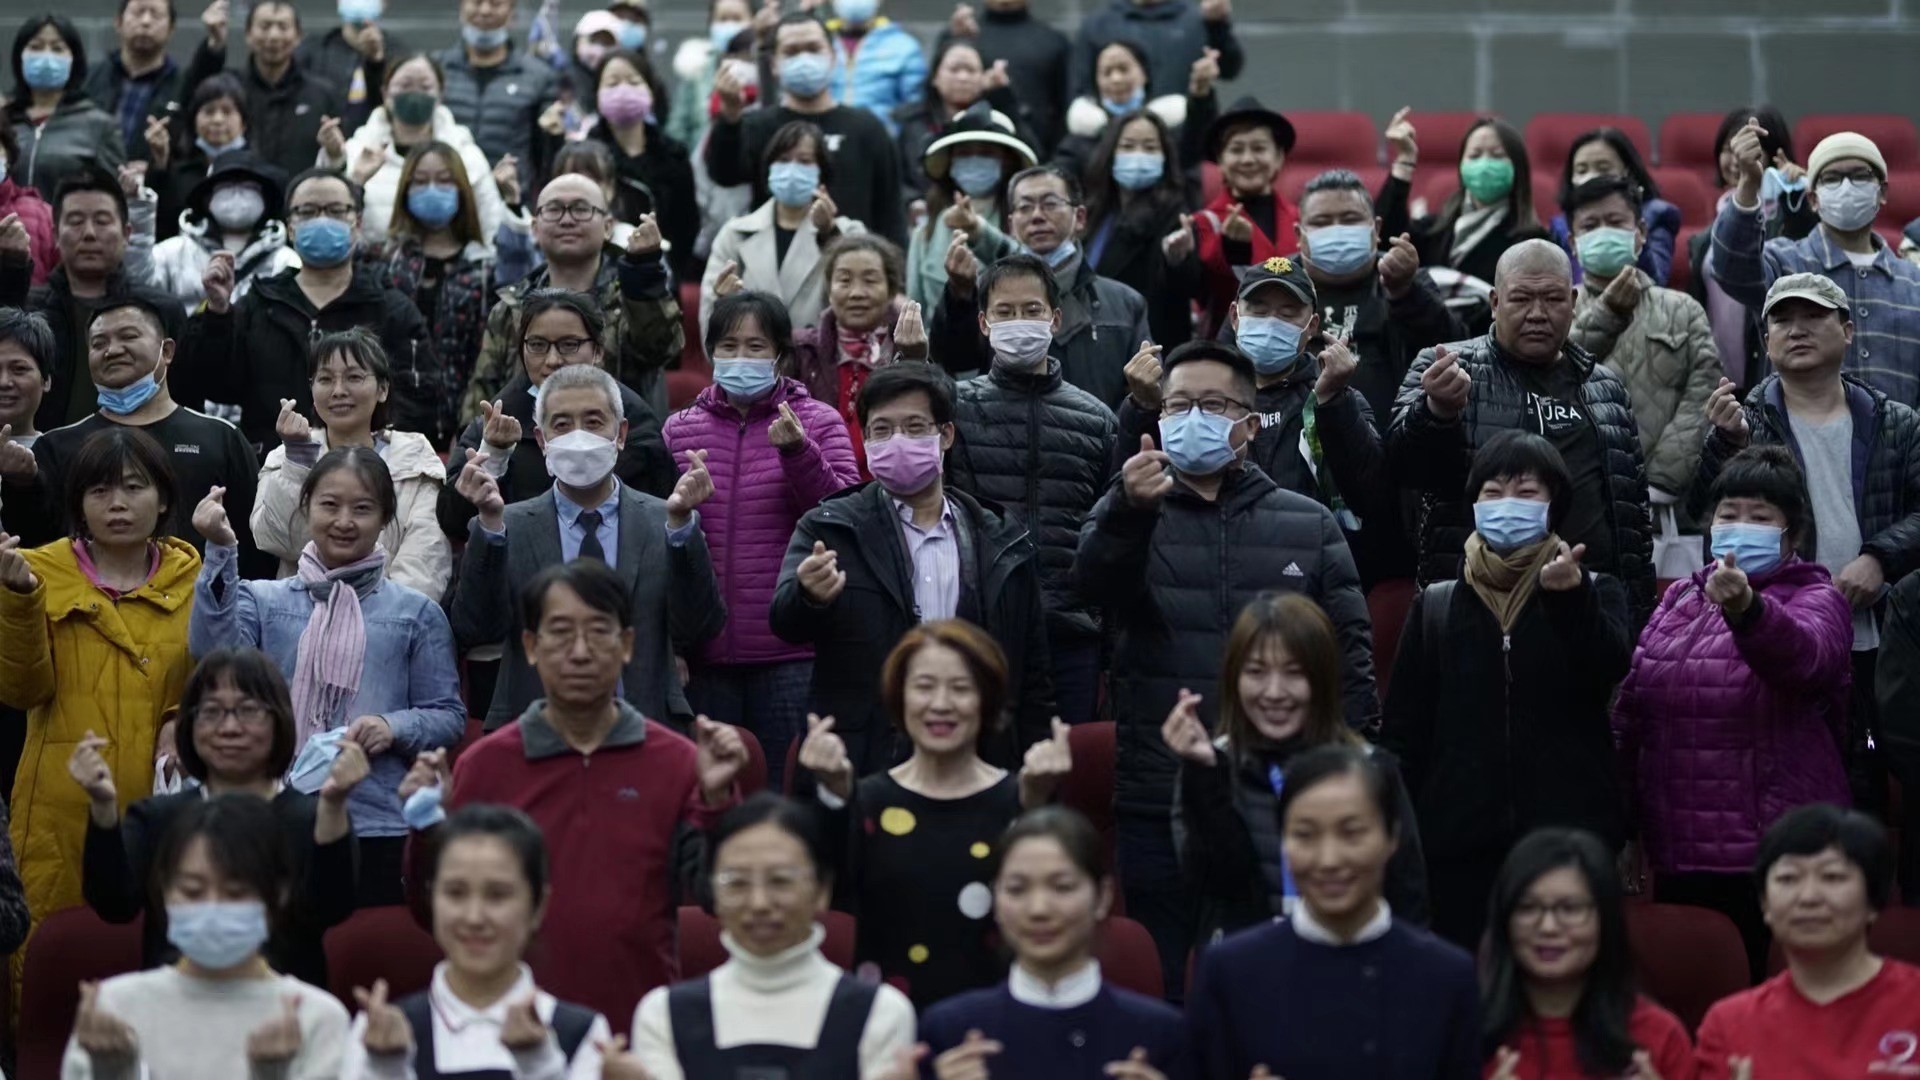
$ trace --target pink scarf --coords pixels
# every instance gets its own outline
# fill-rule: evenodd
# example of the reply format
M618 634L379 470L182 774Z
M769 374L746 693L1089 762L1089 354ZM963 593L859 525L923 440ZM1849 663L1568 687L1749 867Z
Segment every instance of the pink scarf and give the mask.
M881 324L864 334L835 327L840 361L857 363L868 368L884 366L893 360L893 351L890 325L884 318Z
M315 601L310 619L298 642L292 692L297 731L296 754L310 736L334 727L336 716L357 694L368 648L360 601L383 580L388 556L378 545L368 556L340 568L328 569L319 559L315 546L309 541L298 559L297 574Z

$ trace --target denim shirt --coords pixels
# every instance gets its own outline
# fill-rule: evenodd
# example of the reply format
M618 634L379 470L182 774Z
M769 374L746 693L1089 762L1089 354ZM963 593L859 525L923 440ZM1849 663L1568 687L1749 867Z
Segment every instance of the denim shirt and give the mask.
M368 651L357 696L327 726L340 727L363 715L379 715L393 729L393 747L371 759L371 774L350 792L348 807L355 834L362 837L405 836L408 830L401 816L397 789L416 753L455 745L465 734L466 710L460 697L455 653L449 622L439 606L412 588L385 579L361 601ZM195 601L189 625L189 649L196 658L227 646L255 647L268 655L291 683L299 644L314 607L305 583L296 577L273 580L239 580L235 547L209 544L203 569L195 585Z

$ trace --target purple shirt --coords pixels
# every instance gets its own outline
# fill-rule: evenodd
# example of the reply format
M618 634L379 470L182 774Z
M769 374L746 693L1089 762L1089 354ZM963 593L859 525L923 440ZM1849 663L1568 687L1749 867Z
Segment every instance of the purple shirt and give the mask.
M913 522L913 508L896 499L895 504L908 554L916 609L922 622L953 618L957 612L959 592L959 555L954 513L950 502L944 502L940 520L932 528L923 530Z

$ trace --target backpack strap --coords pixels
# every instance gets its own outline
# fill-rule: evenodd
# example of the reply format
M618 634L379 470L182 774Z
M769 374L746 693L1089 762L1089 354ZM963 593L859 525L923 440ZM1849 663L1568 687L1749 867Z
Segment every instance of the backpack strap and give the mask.
M411 1030L414 1049L413 1058L414 1074L421 1080L437 1080L439 1074L435 1065L432 1009L428 991L420 991L399 1000L395 1005L407 1019Z
M1421 627L1424 658L1430 663L1430 670L1436 672L1443 670L1442 663L1444 659L1443 649L1447 630L1448 617L1455 588L1459 583L1456 578L1432 583L1427 586L1421 600Z
M667 1003L675 1053L684 1073L689 1076L709 1076L717 1063L712 1014L710 978L702 978L677 984L669 987Z
M877 985L863 982L850 975L843 974L837 982L812 1053L796 1076L796 1080L829 1080L850 1075L858 1070L860 1042L877 996Z
M579 1048L585 1041L597 1014L593 1009L556 999L555 1008L550 1025L563 1056L569 1062L573 1061Z

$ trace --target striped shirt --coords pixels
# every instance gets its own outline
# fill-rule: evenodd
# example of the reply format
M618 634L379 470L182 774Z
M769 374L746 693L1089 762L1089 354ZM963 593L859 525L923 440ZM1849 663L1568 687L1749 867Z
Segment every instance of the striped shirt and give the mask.
M1707 271L1730 297L1757 312L1776 278L1800 272L1822 273L1834 280L1850 297L1855 337L1842 367L1899 402L1920 407L1920 267L1898 257L1876 233L1872 238L1875 252L1871 265L1858 266L1830 239L1824 224L1799 241L1779 237L1766 241L1761 214L1756 210L1739 208L1730 199L1713 223Z

